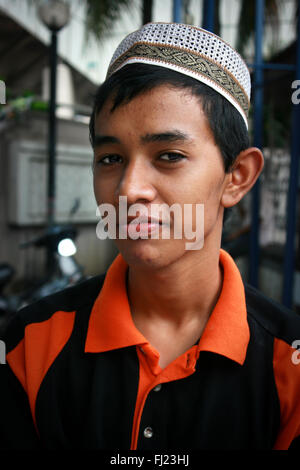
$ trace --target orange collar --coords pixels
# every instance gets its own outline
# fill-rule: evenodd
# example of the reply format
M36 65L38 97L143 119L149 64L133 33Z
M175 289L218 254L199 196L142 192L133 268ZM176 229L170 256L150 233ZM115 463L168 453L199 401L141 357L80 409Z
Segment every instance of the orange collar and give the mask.
M137 345L145 345L149 343L143 335L137 330L132 319L126 288L126 273L128 266L120 253L113 262L107 272L103 286L94 304L90 317L85 348L85 352L102 352ZM209 351L223 355L241 364L244 362L250 335L247 320L247 314L243 282L238 269L230 255L223 250L220 250L220 262L223 268L223 284L221 293L217 303L208 321L198 346L198 351Z

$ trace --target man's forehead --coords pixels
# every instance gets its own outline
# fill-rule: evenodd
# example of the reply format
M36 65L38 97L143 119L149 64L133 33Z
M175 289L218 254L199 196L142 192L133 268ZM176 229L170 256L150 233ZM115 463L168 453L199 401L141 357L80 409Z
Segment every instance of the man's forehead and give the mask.
M194 95L191 90L167 85L159 85L150 90L143 91L137 95L130 99L127 98L114 108L114 97L108 98L96 116L95 121L95 130L96 134L103 135L111 134L112 129L114 134L118 134L119 129L131 123L135 126L137 125L141 131L139 135L142 143L157 142L163 139L170 141L180 140L185 141L191 140L190 131L192 127L203 127L203 123L208 126L207 116L205 114L199 97Z
M204 114L201 100L201 96L196 96L190 87L184 87L179 85L175 85L170 78L169 83L166 79L162 84L158 79L158 83L154 84L149 87L147 86L139 91L135 92L133 96L128 95L122 97L120 102L118 102L118 87L123 85L118 85L117 90L113 89L106 96L101 105L101 109L96 112L96 119L101 114L105 116L112 114L119 108L125 108L132 105L143 106L146 101L148 106L151 105L151 110L157 109L160 112L167 110L175 104L185 107L189 102L193 101L193 105L196 105L200 114ZM145 112L149 112L149 108L145 108Z

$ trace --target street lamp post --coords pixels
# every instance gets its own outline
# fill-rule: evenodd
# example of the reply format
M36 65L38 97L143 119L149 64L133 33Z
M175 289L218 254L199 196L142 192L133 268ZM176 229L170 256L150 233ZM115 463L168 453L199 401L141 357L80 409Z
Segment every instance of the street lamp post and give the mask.
M51 33L51 40L49 61L50 63L50 80L49 99L48 142L48 177L47 200L47 221L48 229L50 232L55 223L55 200L56 178L56 85L57 63L57 36L59 31L68 23L70 16L69 5L62 0L46 0L39 8L38 12L41 20ZM47 268L50 273L53 266L53 253L50 246L47 255Z

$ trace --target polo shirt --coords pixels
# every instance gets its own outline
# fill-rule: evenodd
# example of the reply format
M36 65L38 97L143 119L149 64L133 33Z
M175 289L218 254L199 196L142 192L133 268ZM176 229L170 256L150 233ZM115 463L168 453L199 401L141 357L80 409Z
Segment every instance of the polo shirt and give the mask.
M300 320L297 314L274 302L252 287L244 284L237 267L229 254L220 250L220 262L223 272L223 283L221 293L198 342L162 370L159 364L159 354L135 326L131 315L126 286L128 267L121 255L117 256L105 275L97 276L33 304L18 312L11 321L4 336L7 352L7 363L0 366L1 389L0 404L3 425L1 439L2 448L55 449L193 450L286 449L299 447L300 423L300 368L297 350L292 347L300 336Z

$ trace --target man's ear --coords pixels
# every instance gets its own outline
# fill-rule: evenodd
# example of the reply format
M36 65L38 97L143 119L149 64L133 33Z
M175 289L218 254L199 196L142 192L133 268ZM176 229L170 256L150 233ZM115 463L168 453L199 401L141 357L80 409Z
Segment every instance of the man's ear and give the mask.
M253 187L263 168L264 164L264 159L261 151L255 147L251 147L241 152L237 157L231 170L228 174L227 183L224 188L221 200L222 206L226 208L231 207L238 203L243 197Z

